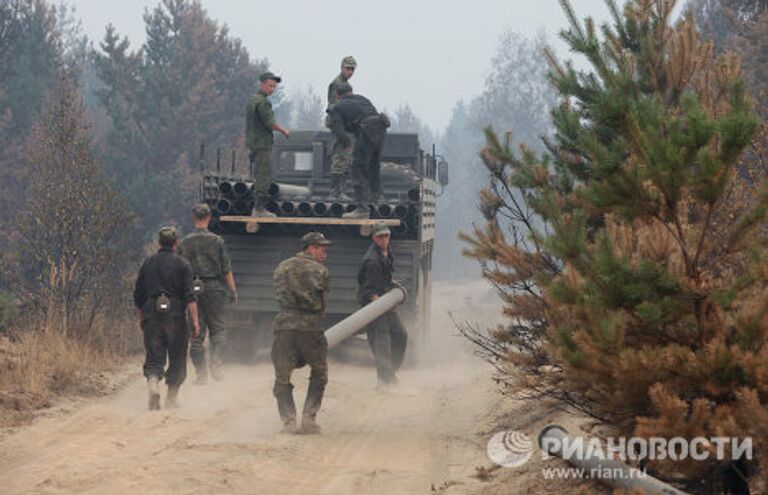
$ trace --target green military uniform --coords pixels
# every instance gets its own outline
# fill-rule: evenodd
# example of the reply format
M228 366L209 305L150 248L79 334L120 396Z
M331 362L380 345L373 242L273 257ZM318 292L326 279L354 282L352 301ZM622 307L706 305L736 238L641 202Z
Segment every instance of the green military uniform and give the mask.
M335 176L342 176L348 174L349 169L352 159L352 148L343 146L336 138L332 146L331 167L331 174ZM340 74L333 80L329 86L328 95L328 108L331 108L338 100L337 88L343 83L347 83L347 80ZM326 122L327 127L331 126L330 118L327 117Z
M303 427L307 423L313 424L321 403L328 377L327 362L327 343L324 333L323 323L330 282L330 275L328 269L303 250L278 265L273 275L276 298L281 310L273 321L274 339L271 355L275 370L274 394L277 400L279 413L287 428L295 427L296 413L292 390L291 375L294 369L306 363L311 369L309 385L303 411ZM301 239L304 248L312 244L330 244L321 233L309 233Z
M194 277L201 280L203 285L203 293L198 296L198 311L201 330L199 336L191 338L190 353L199 380L204 381L209 372L203 345L206 333L210 332L211 361L210 366L215 379L221 365L226 344L226 331L223 318L226 300L225 287L225 277L232 269L230 255L223 239L207 229L201 228L186 236L179 245L178 253L190 262Z
M259 90L249 101L246 111L246 145L250 152L251 173L254 180L254 197L262 206L267 196L272 177L271 152L274 139L274 135L272 126L276 124L271 102L263 91Z
M338 140L334 140L332 148L331 165L331 174L335 177L340 177L348 175L352 160L352 148L343 146ZM348 79L341 73L329 84L328 91L328 107L329 109L339 101L338 88L348 83ZM356 62L354 57L348 56L342 60L342 65L348 67L356 67ZM338 178L333 186L333 193L338 194L343 191L343 185ZM326 127L331 127L331 123L330 118L326 117Z

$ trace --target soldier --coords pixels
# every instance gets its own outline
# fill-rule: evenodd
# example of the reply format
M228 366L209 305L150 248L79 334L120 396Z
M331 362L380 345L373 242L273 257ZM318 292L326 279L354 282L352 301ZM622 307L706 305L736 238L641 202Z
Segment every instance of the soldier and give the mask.
M332 179L330 193L331 198L346 201L350 199L345 193L346 181L351 160L351 147L345 147L338 140L334 140L332 149L331 174ZM354 74L356 67L356 60L351 56L342 58L340 74L329 84L328 91L328 109L338 101L338 95L337 90L340 84L348 82ZM326 126L331 127L332 123L329 115L326 119Z
M271 103L267 98L275 92L277 84L281 82L281 78L270 72L266 72L260 75L260 83L259 90L249 101L246 111L246 144L250 151L249 157L250 159L251 173L254 179L253 189L255 201L252 215L263 217L275 217L275 215L264 208L268 197L268 190L272 180L271 152L274 137L272 131L278 131L286 137L290 137L290 132L275 121Z
M176 407L179 388L186 378L186 359L188 338L185 316L185 310L189 312L194 336L198 335L200 331L192 279L192 271L188 262L175 253L179 243L179 235L173 227L163 227L158 234L160 249L156 254L150 257L142 264L135 284L134 299L143 332L146 355L143 372L148 384L150 410L160 409L159 382L164 376L168 387L165 408ZM169 365L165 371L166 359Z
M340 83L337 88L340 100L328 110L332 123L332 133L341 146L348 148L353 145L347 133L355 134L352 167L352 175L357 206L354 211L344 214L344 218L364 219L369 217L369 204L372 197L377 200L382 196L380 173L380 157L387 130L390 124L387 116L378 112L368 99L360 95L353 94L351 86L347 83Z
M207 333L210 333L211 374L215 380L222 380L221 366L226 346L226 331L223 319L226 294L224 284L228 287L232 304L237 304L237 291L228 250L224 241L220 236L210 232L208 228L211 218L211 210L207 204L201 203L193 207L193 219L195 226L195 231L184 238L180 245L178 253L190 262L196 289L201 332L191 339L190 353L197 375L196 384L203 384L207 383L208 369L203 344Z
M273 276L276 295L280 310L273 322L274 340L271 355L275 370L274 394L277 400L279 413L284 425L283 431L290 433L319 433L320 429L315 420L320 407L327 380L327 343L323 326L327 297L330 286L330 275L323 263L327 255L327 246L331 243L320 233L312 232L301 237L302 251L278 265ZM301 429L296 430L296 409L293 397L291 379L292 370L307 363L311 367L310 381L303 409Z
M370 324L367 329L367 334L369 345L373 353L377 371L378 386L384 386L396 383L395 371L402 365L407 344L407 332L400 319L396 309L392 309ZM384 223L377 223L372 230L372 243L365 255L357 276L359 303L364 306L377 299L393 288L400 285L393 280L394 264L394 258L389 248L390 234L389 228Z

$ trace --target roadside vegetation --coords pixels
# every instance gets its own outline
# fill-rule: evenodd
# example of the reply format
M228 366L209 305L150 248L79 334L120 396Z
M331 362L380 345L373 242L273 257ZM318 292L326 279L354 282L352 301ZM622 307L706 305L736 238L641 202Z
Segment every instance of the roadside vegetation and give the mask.
M480 153L491 179L478 201L485 222L464 235L467 256L480 260L484 276L499 289L510 325L489 331L468 327L463 330L497 368L497 379L512 396L533 399L553 398L596 421L611 436L682 438L723 436L754 439L755 459L711 458L707 462L655 460L642 466L693 493L713 493L726 482L748 479L759 487L768 471L768 382L768 337L765 223L768 201L764 115L765 83L749 65L755 62L713 42L701 33L692 12L673 22L674 1L632 0L622 6L607 0L613 20L599 27L589 18L581 22L566 0L562 4L571 23L561 36L590 66L584 72L558 60L550 50L543 53L560 100L550 113L555 132L541 137L547 151L539 153L524 141L515 147L514 134L486 130L486 143ZM730 20L765 19L765 5L746 3ZM731 46L757 50L758 40L733 42ZM698 15L712 16L717 2L710 2Z

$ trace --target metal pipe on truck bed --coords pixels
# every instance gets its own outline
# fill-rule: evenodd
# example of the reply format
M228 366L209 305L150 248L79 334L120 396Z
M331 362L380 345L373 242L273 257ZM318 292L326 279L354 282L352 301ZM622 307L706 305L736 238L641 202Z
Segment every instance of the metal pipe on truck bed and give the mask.
M329 207L326 203L320 202L318 202L314 204L312 208L314 215L319 216L325 216L328 212Z
M250 194L253 184L243 181L235 182L232 191L236 197L242 197Z
M611 476L598 477L603 481L615 487L623 489L633 493L637 491L650 495L687 495L686 493L618 460L597 455L589 449L581 449L584 452L576 452L580 449L568 449L573 451L564 460L590 473L611 473ZM563 458L565 447L577 445L578 440L568 434L567 430L560 426L552 424L547 426L541 430L538 439L539 446L543 452Z
M281 212L286 215L294 215L296 211L296 206L293 202L289 201L285 201L281 203L278 203Z
M341 203L335 202L337 203L332 203L330 207L330 215L336 217L341 217L345 211L345 206Z
M401 223L396 226L391 227L392 231L393 234L398 235L406 234L407 232L409 227L407 223L403 220L399 222Z
M394 209L394 214L396 218L403 219L407 216L408 212L408 209L407 205L402 204L398 204Z
M308 202L302 202L298 204L297 208L297 212L299 216L309 216L313 213L313 209L311 204Z
M298 199L308 198L311 194L310 188L304 186L300 186L275 182L271 184L268 191L270 196L281 199L287 199L289 198Z
M218 187L222 195L228 196L232 194L234 187L234 183L229 181L221 181Z
M232 205L230 201L226 199L221 199L217 202L216 207L216 209L219 213L224 214L229 213L232 207Z
M389 218L391 217L393 212L393 208L391 205L387 204L383 204L378 207L378 213L381 218Z
M372 322L404 301L406 294L403 289L396 287L374 301L348 316L325 331L325 335L327 340L329 349L334 347L347 338L353 335Z
M250 215L253 207L253 202L246 199L239 199L234 202L233 209L234 213L238 215Z

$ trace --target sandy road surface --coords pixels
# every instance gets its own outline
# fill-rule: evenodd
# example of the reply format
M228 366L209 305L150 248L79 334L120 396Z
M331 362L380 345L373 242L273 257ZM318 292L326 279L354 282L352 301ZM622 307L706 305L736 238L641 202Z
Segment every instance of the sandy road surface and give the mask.
M180 396L182 409L150 413L145 410L145 385L139 377L118 395L85 403L74 412L43 418L0 441L0 490L4 493L88 493L204 494L217 493L301 494L356 494L487 493L489 486L472 477L476 466L488 465L484 439L477 429L498 401L486 365L471 355L471 348L457 334L447 314L450 309L457 318L486 323L498 317L498 303L485 284L474 284L436 286L434 296L433 336L439 344L430 349L432 364L401 371L399 386L386 392L376 392L374 369L331 362L329 383L319 420L324 432L319 436L293 436L278 433L280 424L271 390L273 374L269 363L248 367L229 368L225 381L204 386L185 385ZM307 370L300 370L295 377L297 404L300 409L307 384Z

